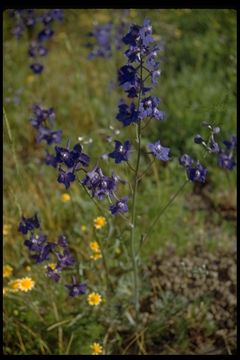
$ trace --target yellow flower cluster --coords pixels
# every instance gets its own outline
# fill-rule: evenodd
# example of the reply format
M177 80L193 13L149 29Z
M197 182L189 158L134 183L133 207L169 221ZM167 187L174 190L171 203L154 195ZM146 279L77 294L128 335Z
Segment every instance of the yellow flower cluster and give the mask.
M96 229L100 229L106 225L107 224L106 219L105 217L101 216L100 216L95 219L94 220L94 225Z
M3 289L3 293L4 295L8 292L19 292L17 291L27 292L31 290L32 290L35 285L35 282L29 277L24 277L26 278L16 279L12 280L8 285L9 286L8 288L4 287Z
M99 244L95 241L91 242L90 243L90 247L93 252L94 253L90 256L90 260L91 259L95 261L101 258L102 258L101 250L100 249Z

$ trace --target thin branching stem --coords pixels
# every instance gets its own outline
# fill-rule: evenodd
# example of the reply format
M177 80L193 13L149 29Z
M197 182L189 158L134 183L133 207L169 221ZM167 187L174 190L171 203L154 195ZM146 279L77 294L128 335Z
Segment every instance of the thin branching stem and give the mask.
M185 181L178 190L170 199L168 202L164 207L159 209L159 213L158 214L155 218L150 225L148 230L143 238L143 240L141 244L142 245L150 235L160 218L167 209L173 202L176 198L181 192L184 188L185 186L189 181L190 180L185 180Z

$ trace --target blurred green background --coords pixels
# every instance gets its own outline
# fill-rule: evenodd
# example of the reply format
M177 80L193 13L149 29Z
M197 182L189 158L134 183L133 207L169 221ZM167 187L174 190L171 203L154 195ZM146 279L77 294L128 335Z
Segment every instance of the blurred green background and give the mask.
M12 25L8 15L4 13L3 33L4 59L4 105L10 128L4 123L3 185L4 195L4 210L3 223L12 226L9 234L4 237L4 264L10 264L14 269L14 277L26 275L26 266L31 265L31 275L37 283L32 293L22 295L12 294L5 297L5 352L14 354L33 353L61 353L64 349L59 346L59 327L46 333L45 329L56 321L74 318L88 311L82 302L76 311L77 300L67 304L65 288L57 287L44 277L43 266L32 265L17 229L22 209L25 216L31 216L37 210L45 233L53 240L61 233L65 233L80 263L79 274L88 275L90 282L101 288L94 269L95 264L84 265L88 258L88 241L94 240L93 219L103 214L92 204L80 186L74 183L68 191L72 200L64 204L60 195L66 192L62 184L56 182L56 170L41 163L46 145L35 143L35 132L29 123L32 103L40 103L44 108L53 107L56 112L56 128L63 130L63 144L70 138L72 146L78 142L78 137L94 140L84 145L85 152L89 154L94 165L100 154L111 152L114 145L106 141L106 136L114 136L112 127L119 130L118 140L135 137L134 127L123 128L116 118L118 101L124 95L120 88L109 89L109 81L116 82L117 71L126 61L122 50L113 52L112 58L88 60L87 35L92 29L93 23L102 24L110 21L114 24L119 24L123 10L70 10L64 10L64 21L55 25L56 33L48 45L49 53L44 60L45 70L40 76L32 74L29 68L30 61L27 55L28 37L26 31L18 41L11 33ZM143 145L160 139L163 145L171 148L173 160L166 165L155 162L148 176L140 183L137 203L139 234L184 181L185 175L177 160L178 155L189 153L209 168L208 181L203 188L189 184L160 220L151 237L142 249L144 260L147 265L153 254L160 254L165 245L175 247L178 254L185 254L192 245L201 243L212 253L219 247L232 249L235 245L235 221L216 210L225 207L234 208L236 197L236 171L227 172L216 166L216 159L204 158L201 148L192 141L196 133L206 134L201 122L205 120L221 127L219 139L223 140L236 133L236 12L232 10L157 9L153 10L131 9L126 17L128 23L142 24L145 17L151 20L154 38L164 43L161 59L161 77L153 93L162 100L160 109L168 114L164 122L153 121L144 133ZM66 349L74 332L74 337L69 353L76 354L89 353L90 340L104 337L105 329L100 320L104 317L104 313L91 312L91 320L80 320L82 325L65 328L61 346ZM127 257L124 252L129 243L128 234L121 219L109 219L112 231L108 250L116 250L116 257L109 260L113 269L122 268ZM99 160L107 175L114 169L121 178L127 179L130 170L123 164L115 168L112 161ZM48 301L51 296L51 303L58 303L58 316ZM123 184L119 193L125 195L128 191L128 186ZM10 101L19 92L19 102ZM28 335L18 335L26 326ZM147 158L142 161L143 170L147 162ZM86 225L87 231L82 231L81 225Z

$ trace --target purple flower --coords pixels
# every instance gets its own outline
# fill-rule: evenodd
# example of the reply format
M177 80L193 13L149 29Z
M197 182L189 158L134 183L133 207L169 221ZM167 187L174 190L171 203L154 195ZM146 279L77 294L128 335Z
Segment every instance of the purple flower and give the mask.
M209 151L212 153L218 153L220 150L220 148L218 144L215 140L214 141L213 135L210 140Z
M128 107L128 105L122 102L120 102L119 106L118 104L119 110L119 112L116 117L117 119L118 120L122 122L124 126L127 126L135 122L135 124L138 120L138 111L136 111L136 107L134 103L131 103Z
M48 145L50 145L54 143L59 143L61 142L62 134L62 130L53 131L53 130L44 127L40 127L39 126L36 140L38 144L39 143L44 140L46 141Z
M65 287L69 289L69 296L71 297L75 297L86 293L87 285L83 283L77 283L75 277L72 277L72 284L68 285L65 285Z
M185 154L183 155L179 158L179 161L180 165L184 166L185 168L190 167L192 166L194 162L192 158L189 155Z
M218 165L223 168L228 170L232 170L236 164L236 163L232 158L231 156L223 152L220 152L218 158Z
M153 144L148 144L148 147L154 156L159 160L166 161L170 160L169 155L170 148L164 147L160 144L160 140Z
M18 228L18 231L24 234L27 234L28 231L31 231L35 229L40 227L40 224L36 213L32 218L25 218L23 215Z
M64 235L60 235L58 239L58 240L57 244L63 248L68 248L68 243L66 237Z
M99 57L108 58L112 55L111 46L112 29L112 25L113 24L109 23L107 24L95 26L92 33L90 33L90 36L92 36L95 38L96 42L95 46L93 48L92 52L88 55L88 59L93 59L93 58L98 56Z
M43 70L44 66L42 64L38 63L34 63L30 65L30 67L35 74L41 74Z
M75 264L76 260L75 259L71 254L69 249L68 248L64 248L64 250L63 254L57 253L56 254L56 255L58 259L57 265L57 269L61 269L65 267L70 267Z
M161 74L160 70L155 70L157 71L153 71L151 75L151 80L153 85L156 85L159 78Z
M31 256L36 262L37 263L41 263L45 261L45 260L49 260L50 254L52 253L56 246L56 244L48 242L47 244L41 247L40 251L35 254Z
M30 45L28 51L29 56L32 57L43 56L47 55L48 50L47 49L47 48L41 45L40 45L35 41L33 41Z
M233 135L230 139L231 140L227 140L223 141L224 144L228 150L232 150L232 149L236 148L237 144L237 137Z
M156 45L150 52L147 57L146 62L146 66L149 71L153 73L153 72L157 72L159 66L159 62L156 61L159 49ZM160 70L159 72L159 77L160 75Z
M51 16L52 16L54 20L62 21L64 17L63 10L61 9L52 9L51 12Z
M41 234L39 235L31 235L31 237L29 239L25 240L24 245L31 251L40 251L42 249L43 245L46 241L47 239L46 235Z
M113 192L115 189L117 185L118 179L113 173L111 177L108 177L103 174L102 170L98 167L94 167L94 169L86 174L85 178L80 182L85 186L92 192L92 196L95 197L95 196L100 200L104 199L107 196L113 196Z
M160 100L159 98L154 96L150 96L142 100L139 107L139 117L141 120L147 117L152 117L158 120L163 120L165 115L165 113L161 111L160 112L157 108L158 104L159 106Z
M109 208L112 214L112 215L116 215L122 213L128 212L128 198L127 196L118 200L115 204L110 206Z
M18 40L21 36L24 30L23 26L22 26L19 24L17 24L12 30L13 35L15 35Z
M109 157L115 159L115 163L121 163L121 161L129 161L130 151L131 146L129 141L128 140L123 143L125 144L123 144L119 141L115 140L115 150L111 153L108 154Z
M141 27L137 25L131 25L130 28L129 32L123 37L122 41L127 45L135 46L137 45L137 41L140 39L139 35L140 29Z
M56 168L58 163L56 157L52 154L51 154L47 151L46 150L45 162L47 165L52 166Z
M56 282L59 282L60 278L59 269L53 269L49 266L47 266L47 268L46 273L49 278Z
M53 36L54 32L51 28L45 28L39 32L38 35L38 41L41 42L47 40Z
M201 135L197 134L194 138L194 142L197 144L200 144L204 141Z
M57 147L58 146L55 147L56 153L56 158L58 162L59 163L63 163L69 168L75 167L74 168L74 169L79 170L81 166L88 166L90 160L89 156L85 154L82 152L82 148L80 144L76 144L73 148L72 152L71 150L70 152L69 147L68 145L67 148Z
M125 90L127 90L126 87L131 87L131 85L134 85L140 81L139 77L138 77L136 69L131 65L125 65L121 67L118 72L118 79L120 86L123 86L125 83Z
M146 47L151 43L155 41L153 40L152 35L152 25L151 27L150 22L147 18L146 20L145 18L143 26L140 29L139 33L141 40L142 45Z
M70 170L69 170L65 172L62 168L61 170L60 168L59 173L57 180L59 183L63 183L64 184L66 189L71 185L69 184L75 180L75 176L73 172Z
M195 182L193 181L200 182L204 183L206 178L207 170L207 169L202 166L198 161L196 165L197 166L188 167L187 170L187 175L189 180Z

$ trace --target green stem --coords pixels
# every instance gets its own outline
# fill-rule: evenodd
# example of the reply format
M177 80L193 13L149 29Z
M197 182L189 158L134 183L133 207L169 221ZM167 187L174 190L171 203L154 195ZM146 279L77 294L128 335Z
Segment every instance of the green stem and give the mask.
M166 205L161 209L160 210L158 214L155 218L150 225L148 230L144 237L143 238L141 245L143 244L150 235L153 229L156 225L160 218L168 207L170 206L189 181L190 180L186 180L183 184L178 190L170 199Z
M132 222L131 235L131 251L133 267L134 289L134 300L136 315L136 322L138 322L139 312L139 298L138 275L138 270L136 258L135 245L135 236L136 214L136 201L138 181L138 175L140 162L141 148L141 123L140 120L137 124L137 138L138 142L137 157L137 161L135 169L134 184L133 184L132 207L132 214L131 218ZM139 108L141 99L142 85L142 70L143 64L141 58L140 67L141 83L141 87L139 93L138 103L137 110L138 112Z
M113 291L113 286L109 277L109 269L107 264L105 250L101 239L100 240L100 237L97 238L100 245L100 248L102 256L103 264L105 272L106 281L106 285L107 291L106 290L108 300L109 298L109 289L112 293Z
M5 109L3 106L4 121L5 120L7 132L10 144L11 144L12 149L13 159L15 164L17 175L21 183L21 176L20 178L19 168L17 160L16 152L15 147L14 140L12 135L10 126Z

